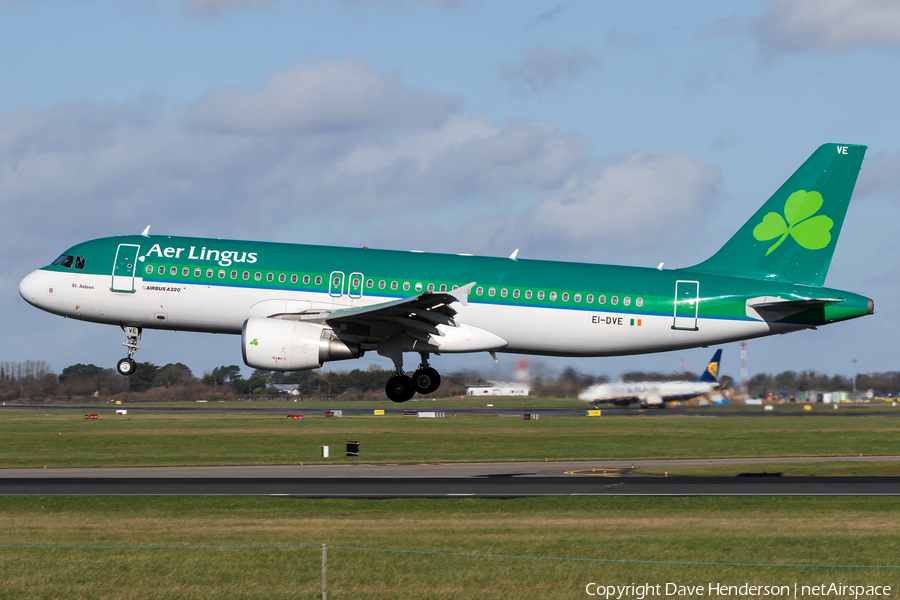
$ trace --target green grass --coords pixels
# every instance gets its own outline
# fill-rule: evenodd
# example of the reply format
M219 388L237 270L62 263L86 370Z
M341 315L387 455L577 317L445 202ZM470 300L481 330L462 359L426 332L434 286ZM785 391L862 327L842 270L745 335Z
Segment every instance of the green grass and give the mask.
M453 599L458 598L503 599L518 597L555 599L585 597L584 587L589 581L621 586L635 582L692 584L785 584L818 585L821 581L900 586L900 569L699 565L690 562L816 565L900 565L900 522L896 517L900 498L554 498L503 500L312 500L253 498L0 497L0 538L3 544L54 546L141 546L145 548L0 548L0 596L14 598L318 598L321 584L321 548L196 548L202 546L329 545L329 598ZM340 549L335 546L451 553L673 562L595 562L383 552Z
M120 466L229 465L370 462L374 463L612 459L799 456L900 455L900 420L890 417L750 417L719 419L682 416L626 417L557 417L525 422L520 418L463 415L441 419L421 419L398 416L354 416L337 419L316 415L299 420L271 414L180 413L132 414L122 417L103 412L97 421L85 420L80 413L52 413L43 418L25 410L0 412L0 467L85 467ZM358 459L341 457L346 440L361 441L361 453ZM320 446L329 445L336 457L322 461Z

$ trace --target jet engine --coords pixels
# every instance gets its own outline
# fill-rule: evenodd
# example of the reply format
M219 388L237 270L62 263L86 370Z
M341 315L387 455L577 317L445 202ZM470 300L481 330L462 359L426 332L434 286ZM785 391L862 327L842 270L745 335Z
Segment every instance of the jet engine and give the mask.
M342 341L330 328L318 324L267 318L251 318L244 322L242 332L242 351L245 364L256 369L283 371L298 371L319 368L326 361L342 360L361 357L362 352L357 344Z

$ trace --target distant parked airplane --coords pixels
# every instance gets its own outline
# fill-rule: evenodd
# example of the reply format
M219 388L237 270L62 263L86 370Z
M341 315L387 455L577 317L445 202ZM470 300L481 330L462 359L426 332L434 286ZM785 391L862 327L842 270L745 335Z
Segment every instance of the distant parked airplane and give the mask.
M50 264L27 275L18 286L21 296L33 306L64 317L122 327L128 354L116 367L125 376L135 371L134 355L144 328L239 334L245 363L252 368L283 371L314 369L329 361L357 358L371 350L392 360L396 371L386 384L387 397L398 403L437 390L441 376L427 361L432 353L499 352L561 356L615 356L691 348L807 329L874 313L873 301L860 295L822 287L866 149L862 146L823 144L713 257L691 268L670 270L517 259L499 258L148 235L105 238L77 244ZM403 371L403 353L419 353L421 361L411 378ZM416 234L402 229L399 236Z
M596 404L602 403L628 404L639 401L644 408L652 406L663 408L666 401L677 400L685 400L706 394L718 388L717 378L722 352L719 348L700 377L692 381L650 381L630 383L622 382L599 384L587 388L579 395L579 399Z

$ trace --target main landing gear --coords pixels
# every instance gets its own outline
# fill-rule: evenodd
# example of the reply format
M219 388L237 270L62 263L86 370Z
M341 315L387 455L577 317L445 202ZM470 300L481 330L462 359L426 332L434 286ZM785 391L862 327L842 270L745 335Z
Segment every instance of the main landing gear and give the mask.
M423 394L428 394L437 390L441 382L440 373L428 364L428 353L423 353L421 363L411 377L405 374L401 366L397 366L393 376L388 381L385 387L387 397L394 402L404 402L410 400L416 392Z
M128 327L122 326L123 331L128 339L123 344L128 350L128 357L119 360L116 367L119 373L124 376L130 376L136 371L136 362L132 357L139 348L137 342L140 338L141 334L141 328L137 327Z

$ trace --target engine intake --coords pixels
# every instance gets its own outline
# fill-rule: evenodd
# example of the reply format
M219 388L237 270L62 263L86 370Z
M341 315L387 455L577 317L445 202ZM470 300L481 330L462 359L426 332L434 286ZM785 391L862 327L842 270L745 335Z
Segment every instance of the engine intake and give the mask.
M357 358L362 355L359 345L342 341L330 328L317 324L266 318L251 318L244 322L242 332L242 348L243 358L246 365L257 369L283 371L298 371L319 368L324 362Z

